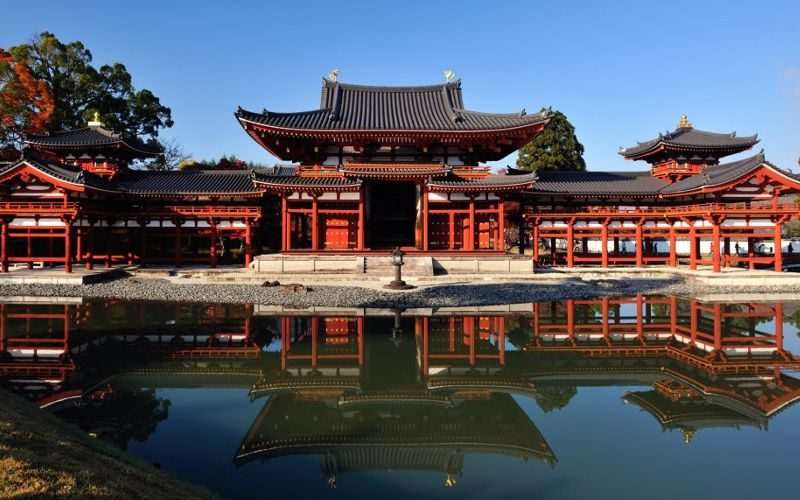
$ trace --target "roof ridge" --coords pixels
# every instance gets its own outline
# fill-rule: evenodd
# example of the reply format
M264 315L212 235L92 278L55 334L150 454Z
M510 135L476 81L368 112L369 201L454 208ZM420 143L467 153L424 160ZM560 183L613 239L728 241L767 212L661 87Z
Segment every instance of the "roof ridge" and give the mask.
M451 88L460 88L462 80L458 79L451 81L442 83L425 85L401 86L375 85L377 86L358 84L354 84L337 81L332 81L326 78L322 78L327 88L339 86L344 90L369 91L401 91L424 92L428 92Z

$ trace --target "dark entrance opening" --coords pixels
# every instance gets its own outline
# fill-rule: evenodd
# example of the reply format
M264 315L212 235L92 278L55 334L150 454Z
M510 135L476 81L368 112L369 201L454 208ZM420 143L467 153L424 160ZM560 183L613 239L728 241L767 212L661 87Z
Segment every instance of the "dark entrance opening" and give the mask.
M385 182L368 184L367 229L367 247L374 249L382 249L399 247L415 247L416 206L417 190L416 184L406 183Z

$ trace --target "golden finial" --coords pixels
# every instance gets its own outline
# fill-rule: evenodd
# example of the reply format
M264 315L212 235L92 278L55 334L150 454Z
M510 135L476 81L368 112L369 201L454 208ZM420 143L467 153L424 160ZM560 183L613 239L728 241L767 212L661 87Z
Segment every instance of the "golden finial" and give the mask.
M327 74L329 75L327 75L330 80L334 82L337 81L339 71L338 69L334 69Z
M447 488L452 488L456 483L456 479L451 475L453 474L448 474L447 477L444 482L444 486Z
M444 75L445 77L447 82L450 82L454 80L456 76L455 72L454 72L450 70L446 70L444 71Z
M693 126L688 120L687 115L683 114L682 113L680 121L677 125L676 127L677 129L688 128L693 128Z
M691 441L695 432L694 430L688 429L681 429L680 431L684 438L684 442L689 445Z
M103 126L103 124L100 120L100 113L96 110L93 114L93 120L89 121L88 124L89 127L98 127Z

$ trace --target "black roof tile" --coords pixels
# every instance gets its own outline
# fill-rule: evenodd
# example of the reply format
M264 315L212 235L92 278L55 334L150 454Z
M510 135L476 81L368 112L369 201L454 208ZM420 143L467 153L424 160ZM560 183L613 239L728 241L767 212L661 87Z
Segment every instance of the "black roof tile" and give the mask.
M717 186L733 181L745 175L766 163L764 154L762 152L757 155L736 161L712 166L708 166L703 169L702 173L688 177L665 187L662 191L663 194L673 195L699 189Z
M652 176L649 171L631 172L608 172L588 171L584 172L572 171L552 171L540 170L538 174L538 180L528 193L554 195L558 194L571 195L596 195L603 196L630 195L657 196L660 190L668 184L667 182Z
M104 178L78 168L49 161L34 155L31 152L25 151L18 162L4 164L0 169L0 173L15 169L22 163L29 165L45 174L66 182L73 184L87 186L91 188L107 191L118 191L115 185Z
M251 170L189 170L187 171L129 171L114 181L120 189L131 194L148 195L197 195L238 196L256 194L260 193L253 184L254 175Z
M546 122L551 114L548 110L528 115L524 112L505 114L475 112L463 109L463 98L459 81L436 85L413 87L383 87L352 85L323 79L321 109L294 113L279 113L266 111L259 113L239 109L235 116L240 120L278 128L329 131L362 130L419 131L472 131L512 129Z
M479 188L488 188L486 189L505 187L522 186L532 184L536 182L538 177L537 173L526 173L528 174L510 175L489 175L483 178L471 179L467 179L459 177L453 174L443 179L432 179L427 184L432 187L455 188L463 187L472 189Z
M757 135L737 137L735 132L731 133L716 133L704 131L689 127L683 127L648 141L640 142L635 146L620 149L619 154L626 158L631 159L644 156L649 153L654 151L662 145L675 150L698 151L719 151L728 153L743 151L755 145L758 141Z
M44 135L27 135L25 142L32 146L57 148L102 147L121 145L137 156L157 156L161 152L156 148L147 145L138 140L124 137L120 134L115 133L100 126L93 126L79 129L66 131L50 132Z

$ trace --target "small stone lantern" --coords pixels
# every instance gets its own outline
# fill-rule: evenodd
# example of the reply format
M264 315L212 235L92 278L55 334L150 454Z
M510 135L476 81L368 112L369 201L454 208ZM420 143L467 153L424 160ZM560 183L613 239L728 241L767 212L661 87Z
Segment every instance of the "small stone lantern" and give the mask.
M397 246L391 255L392 264L395 268L395 275L394 280L387 285L385 285L385 288L395 290L405 290L415 288L414 286L408 284L402 280L401 272L401 268L404 263L404 257L405 253Z

